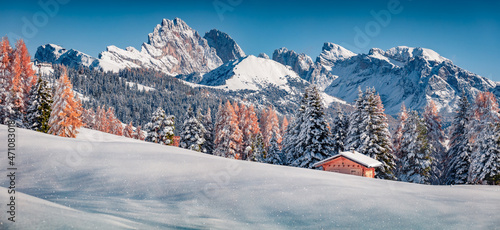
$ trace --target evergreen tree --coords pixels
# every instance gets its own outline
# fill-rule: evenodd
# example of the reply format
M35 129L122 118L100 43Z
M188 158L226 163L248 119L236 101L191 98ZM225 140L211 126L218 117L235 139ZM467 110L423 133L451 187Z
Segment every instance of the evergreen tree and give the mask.
M332 127L332 134L335 152L338 153L345 150L344 147L344 143L347 133L347 129L348 129L347 125L347 120L343 112L339 109L337 111L337 115L334 119Z
M202 149L205 149L207 154L213 154L214 146L214 132L212 120L211 110L212 109L208 108L207 112L201 119L202 123L206 130L205 134L204 132L204 137L205 141L202 146Z
M415 111L410 112L403 130L403 138L401 144L401 150L402 156L399 162L400 166L400 170L398 179L402 181L415 183L428 184L430 183L431 157L430 155L432 146L429 143L427 133L428 132L424 122Z
M262 135L263 134L259 132L256 136L255 134L252 139L253 139L251 143L252 143L251 150L246 160L250 161L265 162L267 157L267 152L264 145L264 140Z
M162 108L158 107L156 111L152 114L151 121L147 124L145 128L147 131L147 136L145 140L149 142L157 143L165 145L173 145L174 129L175 129L174 116L167 116Z
M312 86L307 88L302 101L302 106L294 125L287 132L286 136L294 136L286 138L283 144L283 150L285 151L287 158L287 162L292 166L310 168L316 163L330 156L334 151L333 142L324 111L323 103L317 86Z
M463 91L458 105L458 109L453 122L449 148L446 159L446 175L445 184L463 184L467 183L467 179L470 166L470 155L472 151L467 134L467 129L469 122L469 103Z
M401 106L401 109L398 118L399 121L398 126L394 135L393 138L394 156L398 159L402 157L401 148L401 144L403 135L403 131L408 115L404 102L403 102Z
M423 115L424 119L428 132L428 139L432 147L431 152L431 156L433 159L431 167L431 183L437 185L435 184L440 184L443 176L444 164L446 149L444 144L446 137L442 129L441 122L441 118L437 111L437 107L432 99L429 103L425 108Z
M217 130L215 138L215 146L214 155L229 158L240 159L241 154L242 150L242 143L243 135L239 127L238 118L230 102L228 100L223 107L219 110L217 114L218 119L216 124Z
M344 144L344 149L357 149L361 144L361 133L365 130L362 130L363 126L362 125L362 112L364 109L364 95L360 88L358 88L358 97L355 102L355 109L349 116L349 126Z
M270 164L281 165L283 164L284 157L281 150L280 150L278 142L275 134L274 133L270 141L270 145L267 152L266 156L265 161L266 162Z
M78 133L78 129L83 125L81 114L82 116L83 109L80 101L74 96L72 88L73 87L67 76L65 68L63 68L63 72L58 81L58 84L56 92L54 96L54 100L50 117L49 122L50 129L49 129L48 133L59 136L66 137L75 138Z
M361 140L357 150L361 153L379 161L383 163L383 166L376 168L376 177L383 179L395 179L394 170L395 172L395 165L391 139L391 135L388 128L388 121L386 116L384 113L384 108L379 95L375 94L375 90L373 88L369 88L364 92L363 109L361 112L360 135Z
M481 92L476 97L475 102L472 107L472 112L473 112L468 131L469 137L469 141L472 145L471 162L468 178L468 183L478 184L488 181L487 177L494 177L497 172L498 160L498 154L499 150L497 145L495 144L497 136L496 124L500 121L500 117L498 105L496 98L491 92Z
M193 111L192 107L188 107L187 117L183 125L183 131L180 136L180 147L191 150L205 153L208 150L203 149L203 145L206 141L204 138L206 132L207 132L205 128L202 123L198 120Z
M47 133L50 127L49 127L48 123L52 109L51 107L53 102L52 97L52 90L47 86L47 82L40 78L35 86L31 89L30 94L30 99L28 104L28 108L25 117L25 127L40 132Z
M483 132L483 138L478 139L476 143L476 151L478 152L478 156L474 156L473 160L469 180L470 183L477 184L483 183L492 184L498 184L500 181L500 128L498 123L496 124L490 123Z

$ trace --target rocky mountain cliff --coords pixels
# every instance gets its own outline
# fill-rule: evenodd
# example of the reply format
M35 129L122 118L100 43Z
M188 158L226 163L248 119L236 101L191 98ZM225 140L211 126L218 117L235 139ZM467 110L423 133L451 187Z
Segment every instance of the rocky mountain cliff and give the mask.
M127 67L143 67L157 70L174 75L181 74L189 74L195 72L207 72L217 67L224 62L218 57L215 49L209 46L206 40L179 18L173 20L163 19L161 24L157 25L152 33L148 34L148 42L143 44L140 51L130 47L125 50L112 46L108 47L106 51L101 53L98 58L103 61L100 66L105 70L110 70L115 71Z
M97 59L79 51L72 49L65 49L60 46L52 44L47 44L39 47L38 48L35 54L34 59L41 62L46 62L56 64L61 64L73 68L78 68L79 66L92 67L98 65Z
M221 59L224 63L241 58L246 56L245 54L238 44L227 34L215 29L213 29L205 34L203 38L207 40L209 46L215 49L217 54Z

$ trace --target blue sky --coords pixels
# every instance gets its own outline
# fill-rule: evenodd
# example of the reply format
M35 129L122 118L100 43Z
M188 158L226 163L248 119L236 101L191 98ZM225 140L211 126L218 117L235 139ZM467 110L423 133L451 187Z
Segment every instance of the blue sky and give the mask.
M371 47L386 49L401 45L430 48L453 61L456 65L496 81L500 81L500 16L500 1L419 1L413 0L333 1L284 1L218 0L196 1L185 0L171 1L167 0L161 1L113 1L41 0L39 1L13 1L3 2L0 11L0 36L9 35L10 39L24 38L32 56L39 45L52 43L82 51L95 57L109 45L115 45L121 48L129 46L140 48L141 44L147 41L147 35L163 18L172 19L178 16L202 35L211 29L216 28L227 33L234 38L246 53L256 55L263 51L271 56L275 49L283 47L308 54L314 59L320 53L323 42L331 42L339 44L357 53L367 53ZM378 20L373 14L390 15L390 20ZM39 3L57 3L57 12L52 4L48 9ZM26 29L31 22L35 31ZM365 39L360 39L362 32ZM397 7L389 7L393 3Z

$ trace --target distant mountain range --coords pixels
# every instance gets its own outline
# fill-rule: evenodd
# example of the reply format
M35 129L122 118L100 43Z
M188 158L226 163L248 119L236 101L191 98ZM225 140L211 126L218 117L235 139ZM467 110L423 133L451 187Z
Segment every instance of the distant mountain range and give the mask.
M292 95L298 95L307 84L317 84L324 92L328 103L335 103L354 102L359 88L374 87L380 95L385 106L387 114L396 116L403 102L407 107L421 111L430 100L434 100L445 117L450 117L463 90L471 99L480 91L490 91L500 96L500 84L456 66L449 60L430 49L399 46L385 51L375 48L371 49L368 54L356 54L334 43L325 43L319 56L314 60L308 56L283 47L274 51L271 60L267 55L262 53L257 57L251 55L247 56L237 43L228 34L214 29L208 32L202 37L178 17L173 20L163 19L148 36L148 41L143 43L140 51L132 47L128 47L124 50L114 46L110 46L96 58L72 49L65 49L57 45L50 44L39 46L34 58L42 62L67 65L74 68L82 66L116 72L125 68L148 68L160 71L188 82L194 87L202 86L234 91L249 90L254 91L263 91L275 88ZM286 95L282 95L281 100L286 100Z

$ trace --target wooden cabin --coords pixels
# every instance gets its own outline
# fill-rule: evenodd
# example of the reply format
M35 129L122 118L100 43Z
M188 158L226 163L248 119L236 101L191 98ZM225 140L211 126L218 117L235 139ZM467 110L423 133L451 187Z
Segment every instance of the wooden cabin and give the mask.
M375 174L375 168L382 166L382 163L376 160L353 150L349 152L341 152L338 154L316 163L312 167L321 168L325 171L335 172L366 177L374 178Z

